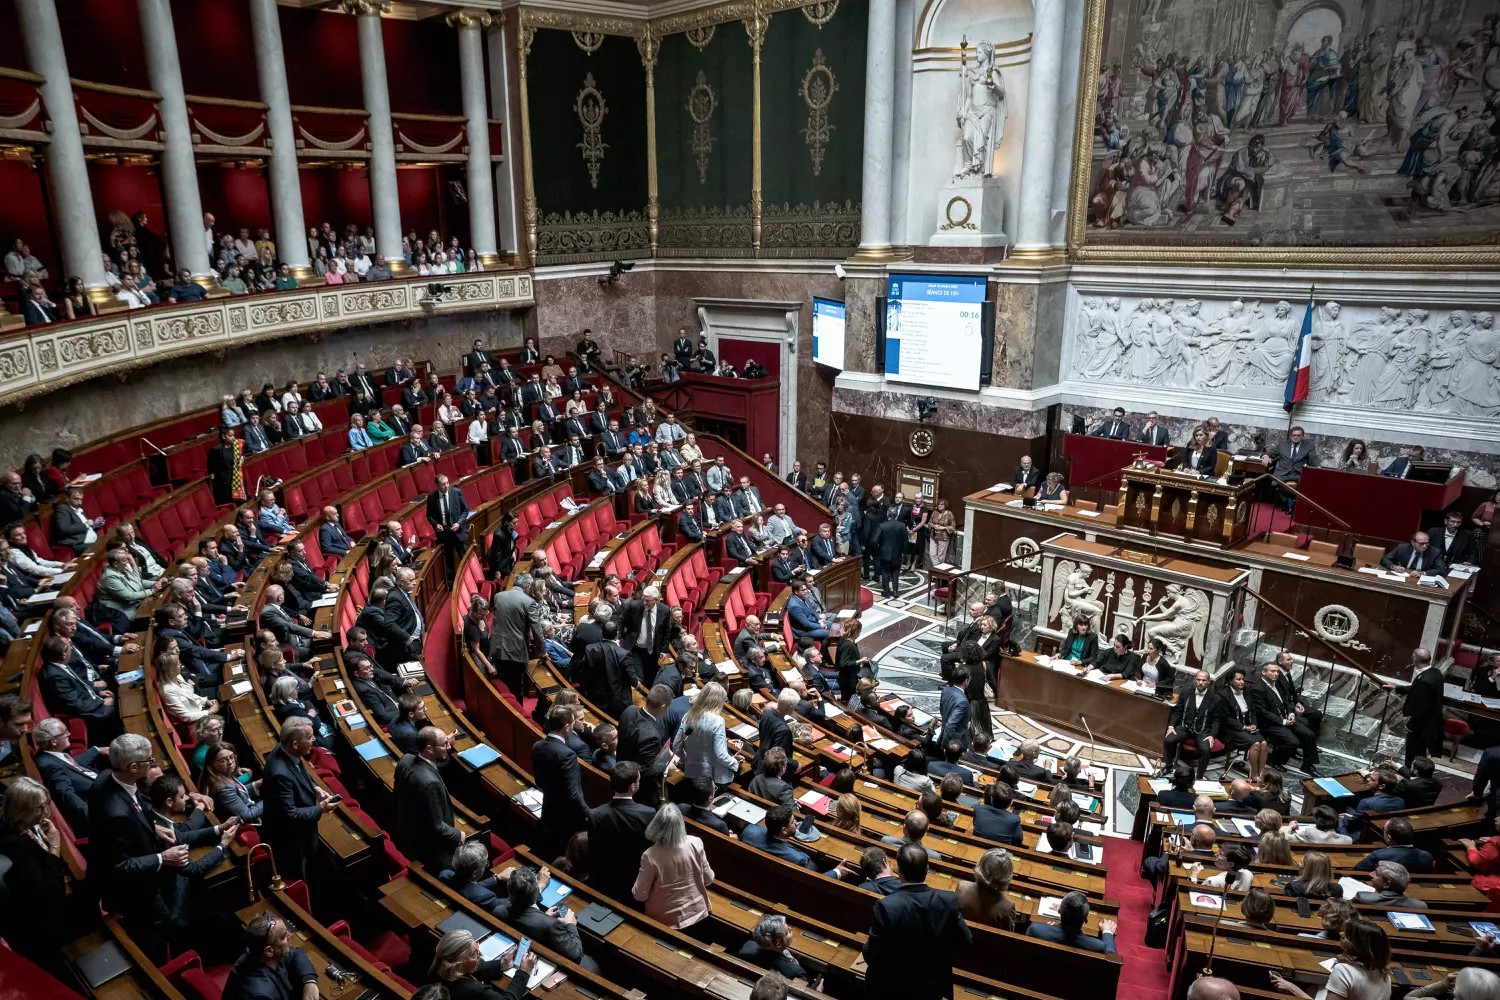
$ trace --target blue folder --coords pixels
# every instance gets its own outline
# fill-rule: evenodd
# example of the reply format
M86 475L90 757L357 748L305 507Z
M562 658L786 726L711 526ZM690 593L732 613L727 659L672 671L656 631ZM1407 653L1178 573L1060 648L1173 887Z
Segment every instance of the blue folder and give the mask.
M372 761L390 756L383 743L378 739L372 739L360 744L355 748L360 757L367 761Z
M458 757L474 768L482 767L499 759L500 755L498 751L483 743L479 743L474 746L459 752Z

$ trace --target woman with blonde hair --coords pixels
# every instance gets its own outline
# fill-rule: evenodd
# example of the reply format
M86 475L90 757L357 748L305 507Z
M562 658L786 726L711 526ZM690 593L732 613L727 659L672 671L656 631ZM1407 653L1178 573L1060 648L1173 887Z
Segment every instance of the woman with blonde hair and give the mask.
M1343 887L1334 881L1332 865L1327 855L1317 851L1309 851L1304 854L1297 878L1285 885L1285 895L1304 897L1321 900L1343 898Z
M718 682L709 682L699 691L680 724L672 748L680 755L684 772L688 780L710 779L720 791L734 780L739 770L739 762L730 749L738 750L743 746L740 740L728 741L722 712L726 699L726 689Z
M1016 910L1008 895L1014 872L1014 861L1010 851L996 848L986 851L974 865L974 881L960 881L956 891L957 899L964 917L968 920L1008 930L1015 930Z
M502 979L513 963L518 946L513 945L495 959L482 962L478 943L469 930L454 930L445 934L437 944L429 974L445 987L448 995L463 1000L518 1000L527 995L526 983L538 960L537 951L530 951L521 962L521 970L526 976L516 975L505 989L493 985L494 981Z
M0 852L12 862L4 881L15 906L24 908L24 919L7 921L6 940L11 947L64 978L69 974L60 959L64 942L71 939L70 929L77 930L67 918L67 864L60 858L60 833L51 818L51 799L48 791L39 781L23 776L10 780L0 804Z
M675 929L695 933L693 929L707 921L712 909L707 889L715 877L699 837L687 834L682 814L676 804L668 802L662 805L645 830L646 839L652 844L641 855L639 872L632 888L632 897L643 903L648 916Z
M859 831L862 819L862 806L857 796L851 793L845 793L838 798L829 814L829 821L837 828L853 832Z
M154 660L157 673L157 689L167 715L176 723L196 723L208 716L218 714L219 701L198 695L191 681L183 679L180 655L174 644L162 650Z
M653 496L657 505L664 508L675 506L678 502L672 490L672 474L670 470L663 467L657 471L653 483Z
M1257 864L1268 865L1291 866L1297 863L1293 856L1285 832L1279 828L1262 834L1256 852Z

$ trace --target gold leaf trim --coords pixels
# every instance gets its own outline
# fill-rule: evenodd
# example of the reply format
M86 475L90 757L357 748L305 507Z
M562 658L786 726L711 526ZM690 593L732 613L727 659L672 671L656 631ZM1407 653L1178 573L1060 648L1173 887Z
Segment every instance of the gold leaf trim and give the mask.
M571 35L576 45L587 54L591 55L601 47L606 37L603 32L572 30Z
M710 24L705 26L690 28L685 33L686 39L696 49L701 52L711 43L716 31L716 25Z
M820 0L820 2L813 3L803 7L802 12L808 21L820 29L831 21L838 10L839 0Z
M832 70L825 64L823 51L819 47L814 54L812 65L804 76L799 92L808 110L807 122L801 133L810 153L814 176L820 175L826 149L836 128L828 123L828 110L838 86Z
M583 140L575 146L580 149L591 179L591 187L597 190L600 168L610 145L602 140L602 123L608 112L607 104L598 89L591 73L586 73L582 88L575 99L574 110L583 129Z
M706 175L715 141L712 135L710 125L717 103L715 92L707 82L705 72L699 68L695 83L688 95L686 109L694 125L690 143L698 170L701 185L706 184Z

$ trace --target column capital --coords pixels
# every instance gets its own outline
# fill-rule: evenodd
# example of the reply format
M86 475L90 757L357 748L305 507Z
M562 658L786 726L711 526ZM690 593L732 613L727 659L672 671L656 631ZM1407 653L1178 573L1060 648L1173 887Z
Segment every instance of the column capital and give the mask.
M390 13L392 5L391 0L339 0L339 9L346 13L358 15L377 16Z
M468 9L461 9L448 14L445 20L448 26L459 29L473 28L482 30L490 28L495 20L491 13L482 10Z
M661 44L661 40L653 31L648 23L642 36L636 39L636 45L645 69L649 75L653 72L659 56Z
M747 32L748 40L757 59L759 56L770 21L770 12L765 10L759 0L752 0L749 15L742 22Z

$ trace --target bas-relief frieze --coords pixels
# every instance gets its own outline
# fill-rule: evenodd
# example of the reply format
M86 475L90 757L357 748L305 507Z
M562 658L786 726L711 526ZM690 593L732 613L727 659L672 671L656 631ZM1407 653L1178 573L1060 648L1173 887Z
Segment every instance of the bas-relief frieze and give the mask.
M1065 379L1083 382L1141 384L1269 400L1281 398L1306 311L1306 301L1245 299L1217 300L1083 296L1073 316ZM1323 300L1315 305L1310 338L1312 349L1310 402L1485 417L1500 417L1500 335L1491 312L1460 309L1441 311L1395 305L1346 305Z

